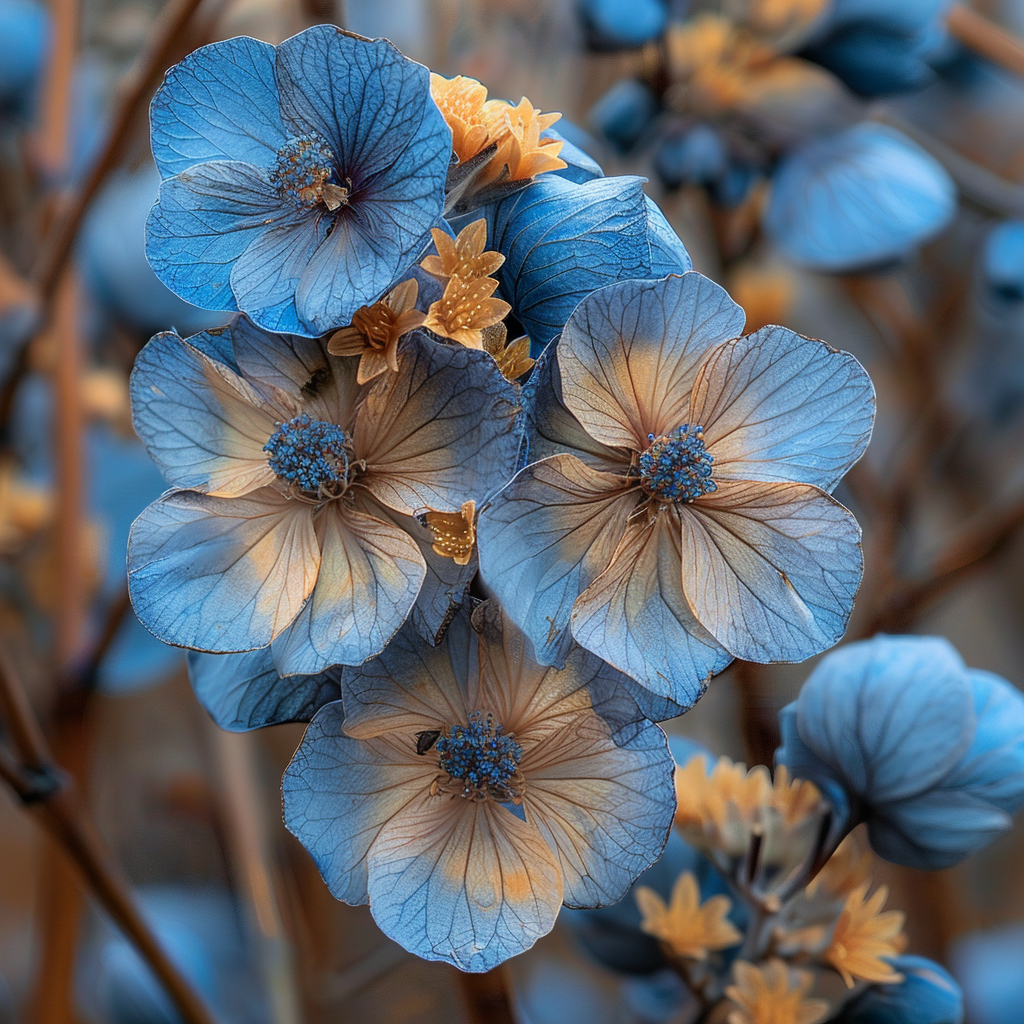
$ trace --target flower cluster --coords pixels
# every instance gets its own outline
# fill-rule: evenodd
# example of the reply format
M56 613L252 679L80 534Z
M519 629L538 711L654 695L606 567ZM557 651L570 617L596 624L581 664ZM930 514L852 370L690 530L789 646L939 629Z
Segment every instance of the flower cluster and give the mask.
M994 838L994 816L1024 805L1024 697L993 675L967 670L949 645L937 639L880 636L827 655L804 685L795 707L782 712L785 741L774 776L762 764L749 770L723 757L711 766L706 752L678 749L676 839L659 865L642 875L632 892L633 903L573 916L569 928L597 962L629 974L668 1001L658 1019L721 1019L737 1024L868 1024L961 1024L964 1000L955 982L939 965L906 953L903 913L886 907L889 890L872 882L873 858L856 826L865 823L872 848L884 858L925 867L941 867L953 860L892 843L894 786L902 785L904 837L951 835L960 856ZM953 695L948 705L933 698L937 687ZM805 750L799 737L807 737L818 753ZM804 775L812 769L822 788Z
M130 385L135 429L171 487L135 520L128 551L129 590L139 619L161 640L187 648L195 693L220 726L237 731L297 720L311 723L284 779L285 817L339 900L367 904L383 931L417 954L478 972L524 950L552 928L561 907L616 904L662 853L675 820L743 860L754 835L763 838L748 880L766 901L782 901L830 818L818 787L721 766L676 801L672 756L658 721L687 710L730 659L799 661L839 641L863 571L856 520L830 493L868 444L875 406L871 380L851 356L777 326L743 336L744 313L720 287L693 271L685 248L635 178L611 178L551 130L556 115L489 99L479 82L431 76L388 44L319 25L275 47L240 38L202 48L171 71L152 104L153 147L163 180L149 223L149 256L158 275L184 299L237 313L225 327L190 336L158 333L140 353ZM647 932L686 955L729 948L738 934L725 898L701 903L696 880L685 879L668 904L647 893ZM737 1006L758 986L752 976L736 975ZM860 934L863 914L851 906L850 934Z

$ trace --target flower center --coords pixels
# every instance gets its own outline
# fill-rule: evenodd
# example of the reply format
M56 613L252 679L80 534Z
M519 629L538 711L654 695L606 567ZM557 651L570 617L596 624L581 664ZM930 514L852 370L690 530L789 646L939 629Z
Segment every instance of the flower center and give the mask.
M269 466L279 478L306 493L320 497L334 496L344 490L350 479L352 448L352 437L337 424L312 419L304 413L280 425L263 448L269 455Z
M684 424L668 434L656 438L653 434L647 436L651 444L639 457L640 482L645 491L665 501L690 503L696 498L718 489L711 477L714 458L705 449L702 426Z
M271 177L280 193L298 206L315 206L322 203L330 210L335 210L348 201L348 190L330 180L334 173L334 155L327 143L316 133L291 138L277 151L277 158Z
M467 725L457 724L446 728L435 746L439 755L438 766L449 777L444 785L438 785L438 789L476 801L493 798L501 802L521 803L524 784L518 765L523 751L512 734L506 732L490 713L473 712Z

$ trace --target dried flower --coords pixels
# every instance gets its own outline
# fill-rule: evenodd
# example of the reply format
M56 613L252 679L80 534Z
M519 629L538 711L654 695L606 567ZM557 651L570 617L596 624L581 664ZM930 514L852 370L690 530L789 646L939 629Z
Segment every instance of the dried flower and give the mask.
M441 298L430 305L424 326L440 336L445 337L471 348L483 349L483 329L499 323L509 313L511 306L503 300L491 297L498 286L497 280L487 277L466 281L458 277L451 277Z
M475 500L468 500L462 504L460 511L456 513L450 513L428 510L422 517L423 522L432 532L435 538L432 548L434 552L445 557L452 558L457 565L467 565L471 558L476 536L475 518L476 504Z
M701 904L698 884L693 873L688 871L679 876L673 887L669 905L649 886L638 886L635 892L636 901L642 916L641 929L665 943L677 957L704 960L709 952L724 949L739 943L743 936L726 917L731 909L730 898L717 894Z
M482 217L463 228L454 241L441 229L432 229L432 235L438 255L429 255L421 261L422 268L434 276L445 279L457 276L467 281L492 275L504 262L505 257L499 252L485 250L487 235L486 222Z
M773 959L761 968L744 961L737 961L733 968L736 984L726 988L726 995L737 1007L727 1018L729 1024L815 1024L825 1018L831 1008L825 1000L805 998L813 984L813 974L805 971L790 971L781 959Z
M888 895L887 887L881 886L870 899L866 899L869 884L865 883L850 893L834 929L831 941L824 954L824 960L839 972L848 987L854 987L855 979L878 983L894 983L902 980L902 976L885 961L901 953L907 944L903 933L904 913L897 911L880 912Z

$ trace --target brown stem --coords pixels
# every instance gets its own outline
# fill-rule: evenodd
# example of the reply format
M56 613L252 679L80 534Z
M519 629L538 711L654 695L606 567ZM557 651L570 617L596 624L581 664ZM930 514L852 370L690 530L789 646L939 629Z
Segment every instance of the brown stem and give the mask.
M771 764L779 739L776 711L769 682L763 666L738 660L733 667L734 678L741 697L741 719L743 735L748 759L753 764Z
M1024 77L1024 42L1004 28L970 8L962 5L954 5L946 16L946 26L952 36L969 49L1014 74Z
M460 973L461 986L468 1017L472 1024L516 1024L508 991L508 974L502 966L490 971L478 974L468 973Z
M25 692L4 651L0 648L0 705L9 734L21 762L20 768L9 756L0 757L0 773L32 812L73 862L96 897L147 962L187 1024L215 1024L214 1018L179 973L153 935L134 902L126 880L85 814L72 782L54 766L48 747L26 697ZM39 779L48 779L47 785L38 785Z

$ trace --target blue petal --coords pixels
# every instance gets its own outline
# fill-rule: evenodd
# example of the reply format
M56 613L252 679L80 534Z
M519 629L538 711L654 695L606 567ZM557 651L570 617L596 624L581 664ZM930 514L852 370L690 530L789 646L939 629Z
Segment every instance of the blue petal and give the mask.
M677 259L672 273L689 269L689 260L678 253L682 244L668 243L664 221L653 215L641 187L642 179L631 177L599 178L580 185L555 175L542 175L525 189L487 210L489 243L505 255L506 261L498 273L502 295L508 300L533 342L543 346L560 332L578 302L597 288L622 280L663 276L674 249Z
M906 0L896 5L889 0L832 0L824 26L826 30L853 24L866 24L898 32L915 32L924 30L941 18L944 11L950 4L950 0Z
M692 269L692 261L683 243L653 199L645 195L648 223L648 239L651 249L650 277L660 278L673 274L682 274Z
M214 160L236 160L269 167L288 137L280 117L278 90L275 75L275 50L272 45L245 36L214 43L196 50L168 71L163 83L155 95L150 110L152 150L160 172L165 179L196 164Z
M188 652L189 677L198 700L221 728L231 731L243 731L290 722L307 722L324 705L341 699L340 669L317 675L281 677L267 648L248 653L219 655Z
M971 685L961 658L947 641L937 638L883 636L849 645L825 657L806 682L797 701L799 737L830 767L852 795L875 805L919 795L940 782L961 759L971 744L976 722ZM944 695L941 701L935 700L936 691Z
M155 273L171 290L188 301L208 309L238 309L231 287L231 273L235 262L269 227L301 223L297 210L284 206L265 174L248 163L214 162L200 165L164 181L146 227L146 254Z
M638 143L652 124L659 110L659 99L649 85L634 78L622 78L599 98L586 116L591 128L624 154Z
M894 969L904 976L903 982L885 985L871 985L844 1006L839 1016L834 1019L837 1024L962 1024L964 1017L964 996L956 980L939 964L918 956L900 956L889 961Z
M926 152L897 131L882 125L864 122L837 135L812 142L786 156L775 173L764 225L768 234L789 258L809 268L835 272L847 272L901 258L947 226L956 211L956 189L945 169Z
M41 73L49 46L50 19L45 7L30 0L6 0L0 7L0 105L18 110L28 106L36 83Z
M582 13L598 45L614 47L636 47L654 39L664 31L667 20L666 4L661 0L583 0L581 7Z
M926 62L920 50L919 40L906 34L863 24L854 24L832 35L803 55L831 71L856 93L868 97L906 92L922 88L936 79L935 72Z

